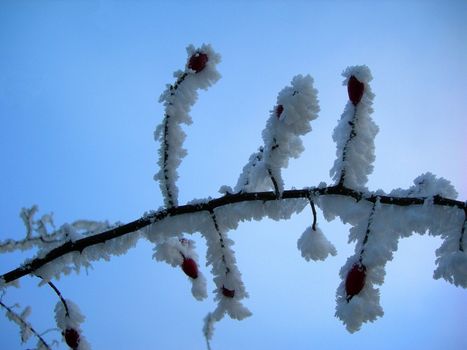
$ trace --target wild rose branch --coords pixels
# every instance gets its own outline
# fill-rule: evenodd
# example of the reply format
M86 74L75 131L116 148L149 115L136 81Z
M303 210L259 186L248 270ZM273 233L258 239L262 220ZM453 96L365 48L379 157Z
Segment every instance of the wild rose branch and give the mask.
M19 279L32 273L47 264L63 256L74 252L81 253L87 248L98 245L141 230L158 222L168 218L203 212L210 212L222 207L247 202L253 202L264 203L274 201L284 201L290 199L301 199L316 198L322 196L340 196L350 198L356 202L365 201L372 203L378 201L382 204L405 207L410 206L422 206L428 202L435 206L458 209L467 213L467 207L466 203L436 195L432 197L397 197L363 193L339 185L333 186L288 190L283 191L281 198L277 198L275 192L228 193L218 198L212 199L202 203L182 205L150 213L132 222L76 240L69 240L27 263L0 276L0 280L7 284L12 283ZM0 245L4 252L8 246L16 245L16 241L8 241ZM462 249L462 234L459 238L459 249Z
M154 258L180 268L191 281L193 296L200 301L207 297L206 280L199 266L195 243L186 236L200 232L207 245L207 259L216 288L214 297L218 306L205 317L204 333L209 347L215 324L226 315L240 320L252 314L243 304L248 295L239 270L228 232L236 229L239 222L267 218L286 220L310 205L312 214L312 224L304 230L297 242L298 249L306 260L323 260L338 252L319 227L315 205L329 222L337 217L351 225L350 239L355 242L355 253L340 270L341 283L337 290L336 314L350 332L358 331L363 324L382 316L378 286L384 282L385 265L392 258L399 239L416 233L442 236L443 244L437 251L435 276L467 289L467 259L465 237L467 210L466 202L456 200L457 193L449 181L429 173L419 175L409 189L397 189L390 192L370 191L366 186L375 158L374 138L379 131L371 116L374 95L370 86L371 74L367 66L348 67L343 73L349 99L332 137L337 145L336 158L330 173L334 183L307 188L286 190L282 172L292 158L298 158L304 149L301 137L311 131L311 122L318 117L319 107L317 95L311 76L296 75L289 86L280 91L262 133L263 144L250 157L234 187L224 186L220 188L221 197L198 200L180 206L178 200L178 168L187 152L182 146L186 136L180 125L193 123L189 112L197 98L197 90L211 87L220 77L216 67L221 57L207 44L199 48L187 47L188 57L185 69L175 72L176 83L169 85L159 100L165 107L164 118L153 135L160 146L158 157L159 170L153 178L159 183L165 207L124 225L112 226L105 222L79 221L53 229L51 217L45 215L35 220L37 209L23 210L22 217L26 227L26 239L19 241L8 240L0 243L0 252L38 248L36 257L0 277L2 290L25 275L40 275L54 290L62 301L56 306L57 323L68 346L80 350L89 348L79 324L85 319L75 304L62 298L58 289L50 282L52 278L90 266L93 261L124 253L143 238L154 244Z

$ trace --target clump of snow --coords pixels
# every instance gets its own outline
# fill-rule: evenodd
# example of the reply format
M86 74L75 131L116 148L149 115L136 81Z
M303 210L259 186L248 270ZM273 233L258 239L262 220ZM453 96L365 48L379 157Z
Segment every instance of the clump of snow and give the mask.
M107 241L87 247L81 251L75 251L64 255L44 265L35 271L35 274L41 276L42 280L41 284L47 283L49 281L53 278L59 279L62 274L65 275L70 274L73 270L78 274L83 266L86 270L92 268L92 262L95 261L102 260L109 261L112 256L125 254L128 250L135 246L141 235L139 231L136 231ZM44 251L39 251L35 258L40 258L45 256L49 250L42 250ZM29 263L28 259L25 263Z
M451 283L455 285L460 287L467 288L467 255L465 251L458 250L447 253L442 254L442 250L441 248L436 251L439 256L436 261L438 266L434 272L434 278L437 279L442 278Z
M465 234L467 227L467 220L461 217L465 215L457 214L457 220L454 219L450 229L445 229L442 235L445 239L441 247L436 250L437 259L436 260L437 267L434 272L434 278L437 279L442 278L455 285L467 288L467 238ZM460 222L463 221L462 225Z
M368 218L368 214L372 206L372 204L366 201L362 201L356 202L353 198L336 195L324 195L316 198L315 202L322 211L324 218L328 221L332 221L338 216L344 224L350 224L354 226L362 220L362 218Z
M438 177L430 172L419 175L414 181L413 180L414 185L407 189L402 189L398 188L393 190L389 193L390 196L399 197L432 197L437 195L448 198L455 199L457 198L458 194L454 187L448 180L441 177Z
M55 317L56 323L59 328L63 330L70 328L78 329L85 319L85 317L82 313L78 305L72 301L66 298L66 308L62 300L58 301L55 307Z
M264 146L259 147L257 152L253 153L250 157L247 164L243 168L242 172L240 175L234 190L236 192L245 191L243 192L264 191L270 189L272 184L270 178L267 177L267 170L263 161Z
M156 245L155 252L153 256L157 261L164 261L174 267L180 267L185 259L191 258L199 267L198 256L195 250L195 242L192 240L176 237L171 237L165 241ZM192 284L192 295L198 300L202 300L207 297L206 280L202 273L198 269L198 274L197 278L188 278Z
M433 174L428 172L417 177L414 181L414 185L408 189L408 196L413 197L429 197L437 195L453 199L457 198L458 194L457 192L450 182L442 177L438 178Z
M302 257L309 261L310 259L316 261L320 260L324 260L330 255L335 256L337 253L337 251L333 244L325 237L320 228L316 224L316 228L314 231L311 226L307 228L299 239L297 243L297 247L301 252Z
M62 332L63 336L65 336L65 331L71 329L75 330L79 335L79 341L78 346L75 350L90 350L91 348L85 337L83 336L83 332L80 325L84 322L85 318L77 304L66 298L66 307L62 300L58 301L55 307L55 318L57 326Z
M225 195L234 193L233 189L230 186L224 185L222 186L221 186L218 192Z

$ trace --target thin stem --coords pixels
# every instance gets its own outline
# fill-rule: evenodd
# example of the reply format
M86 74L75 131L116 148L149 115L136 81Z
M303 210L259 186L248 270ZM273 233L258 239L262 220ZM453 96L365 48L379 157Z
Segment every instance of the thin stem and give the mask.
M376 203L373 203L373 205L371 211L369 215L367 226L364 239L363 240L362 245L359 256L359 261L361 265L362 263L363 255L365 250L365 246L368 240L371 230L371 225L375 211L375 207Z
M277 198L281 197L280 196L280 191L276 178L273 176L272 171L270 166L268 164L268 173L273 184L274 190ZM276 138L273 138L273 144L270 149L270 153L273 153L278 147L279 149L279 145L277 142ZM269 159L271 156L270 154Z
M219 240L222 251L224 251L225 247L224 240L222 233L219 228L216 216L214 212L214 210L209 210L210 215L214 225L215 229L219 236ZM226 273L227 275L230 271L229 267L227 266L224 252L222 252L222 260L226 269Z
M317 214L314 202L311 197L309 194L308 199L311 207L313 218L312 230L315 231L316 231L317 218Z
M274 187L274 191L276 195L277 198L280 198L280 192L278 184L275 178L272 173L271 169L269 167L268 169L268 173L270 177Z
M169 184L169 176L167 167L169 159L170 152L169 150L170 148L168 136L169 130L169 121L171 117L170 115L166 113L163 121L164 125L164 130L162 138L163 156L163 167L162 167L164 175L164 185L167 195L167 207L173 207L175 203L173 197ZM175 84L169 87L170 92L170 96L174 96L178 88L188 75L188 73L183 73L177 80ZM171 101L168 105L173 105Z
M164 185L167 195L167 207L173 207L174 205L173 196L169 184L169 176L167 166L170 152L169 154L168 127L170 115L166 114L164 120L164 130L162 143L163 147L163 156L164 154L163 163L164 181Z
M215 229L219 236L219 238L220 244L222 248L225 248L223 237L219 227L218 224L216 216L214 212L214 210L209 210L210 215L214 225Z
M207 350L211 350L210 342L209 339L206 338L206 340Z
M85 248L99 244L125 235L134 233L143 228L166 218L205 211L212 211L217 208L232 204L253 201L281 201L291 199L307 199L310 195L319 196L335 195L352 198L357 202L363 200L374 203L378 200L381 204L402 206L423 205L427 197L400 197L375 195L358 191L342 186L332 186L311 188L287 190L283 191L279 199L274 192L244 192L229 194L201 203L184 205L163 209L142 217L132 222L113 228L109 230L74 241L68 241L53 249L43 256L34 259L23 265L0 276L4 283L10 283L33 272L48 263L62 256L75 251L82 252ZM432 205L456 208L467 210L467 203L442 197L437 195L432 198Z
M357 135L356 132L356 121L357 107L353 105L354 111L354 113L352 117L352 121L348 122L351 127L349 137L346 142L343 149L342 156L342 169L339 181L338 180L338 185L343 186L344 184L346 174L345 163L347 155L347 149L351 140Z
M6 305L0 300L0 305L4 308L10 313L15 316L15 317L22 325L30 330L39 340L46 348L47 349L51 350L51 348L39 333L33 328L31 324L27 322L19 315Z
M65 311L67 317L70 317L69 309L65 299L63 297L61 293L55 285L50 281L48 281L48 284L54 291L60 299L63 305L64 305ZM38 277L42 279L42 277L38 276Z
M463 244L463 240L465 232L465 229L467 225L467 208L464 208L464 221L459 240L459 250L462 252L464 252Z

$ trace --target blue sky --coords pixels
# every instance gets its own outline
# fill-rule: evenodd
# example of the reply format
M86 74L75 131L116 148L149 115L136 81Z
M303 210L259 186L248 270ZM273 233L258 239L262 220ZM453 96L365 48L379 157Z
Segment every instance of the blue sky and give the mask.
M314 186L323 181L330 182L329 172L336 154L331 134L348 98L340 74L348 65L365 64L372 70L375 99L373 118L381 129L376 139L376 167L368 182L371 189L408 188L419 174L429 171L451 180L462 200L467 199L465 152L467 69L467 3L461 1L33 1L1 1L0 6L0 114L3 132L0 142L2 165L0 207L0 239L21 238L24 232L18 215L20 208L37 204L43 212L53 212L57 225L80 218L127 222L163 205L158 186L151 178L157 170L157 146L152 135L164 112L157 100L166 83L172 83L172 72L185 66L187 44L209 43L223 56L219 69L223 78L207 92L202 92L191 114L195 123L186 129L188 155L179 169L180 202L217 195L221 185L234 185L249 155L261 144L260 134L279 91L297 74L311 74L319 91L320 117L312 123L313 131L304 140L306 151L284 171L286 187ZM467 347L465 332L467 301L465 291L432 278L436 248L442 243L438 238L414 236L401 242L393 261L388 264L385 284L381 288L381 301L386 316L351 336L334 316L335 290L339 284L338 271L354 248L347 244L348 227L337 221L328 224L319 216L323 231L338 249L338 256L321 263L306 263L296 248L296 240L312 220L307 210L286 222L265 221L242 224L231 236L235 241L238 264L251 298L245 301L254 316L241 322L224 319L216 328L212 349L334 349L344 347L364 349L461 349ZM67 277L57 282L64 295L77 302L88 318L82 328L94 349L203 349L202 318L215 307L211 300L200 303L191 297L189 284L181 271L152 260L152 246L142 241L136 248L108 263L96 263L93 271ZM54 292L36 286L37 281L25 277L22 289L9 291L3 300L9 303L19 302L33 306L32 322L41 331L53 327ZM0 318L0 348L21 350L16 326ZM2 273L16 266L25 255L11 254L0 257ZM201 257L206 252L201 238L196 237Z

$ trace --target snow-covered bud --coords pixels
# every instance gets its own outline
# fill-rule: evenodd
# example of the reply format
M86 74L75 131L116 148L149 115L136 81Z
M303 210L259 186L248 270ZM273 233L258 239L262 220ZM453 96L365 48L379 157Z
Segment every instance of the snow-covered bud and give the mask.
M230 298L234 298L235 294L235 290L231 290L226 288L226 287L223 286L222 289L222 293L225 297Z
M276 115L278 119L280 118L282 113L284 110L284 108L282 104L280 104L276 106L275 111Z
M195 261L191 258L187 258L185 257L181 266L184 273L191 278L194 279L198 278L198 267Z
M164 261L174 267L181 267L182 271L189 277L192 285L191 291L193 295L197 300L201 300L207 297L206 285L206 281L202 273L198 268L198 257L195 250L195 242L186 238L172 237L161 243L157 244L153 257L159 261Z
M78 306L70 300L66 299L66 308L63 301L61 300L55 305L55 317L57 326L62 330L62 334L68 346L74 350L89 350L90 346L86 339L82 333L81 325L84 321L85 317L81 312Z
M188 64L188 68L191 69L197 73L201 71L206 67L206 63L207 63L209 59L207 54L202 52L197 52L190 57Z
M354 296L360 293L365 286L366 274L366 267L362 264L354 264L348 273L345 282L345 288L347 296L348 301Z
M361 100L363 96L364 90L364 83L361 82L353 75L349 78L347 86L348 94L350 101L354 104L352 105L357 105Z
M214 84L221 77L216 67L220 61L220 57L208 44L197 48L191 45L187 47L188 59L184 71L177 71L173 74L177 79L174 85L168 85L166 90L162 94L159 101L163 103L165 111L163 120L154 133L155 140L161 144L158 156L159 171L154 175L154 180L158 182L164 199L165 206L173 207L178 205L178 188L176 184L178 177L178 168L188 151L183 146L186 136L181 126L183 124L189 125L193 122L189 113L198 98L198 90L203 89L205 90Z
M346 105L345 109L333 133L333 139L337 145L336 153L337 157L331 170L330 174L337 184L342 185L357 190L366 190L366 184L368 181L368 175L372 173L375 159L375 150L374 139L379 130L371 117L374 94L372 92L369 83L372 79L371 72L367 66L353 66L348 68L341 74L345 77L343 84L347 86L350 101Z
M66 342L69 347L75 350L76 349L78 349L80 342L80 336L79 332L72 328L67 328L64 332L64 337Z

